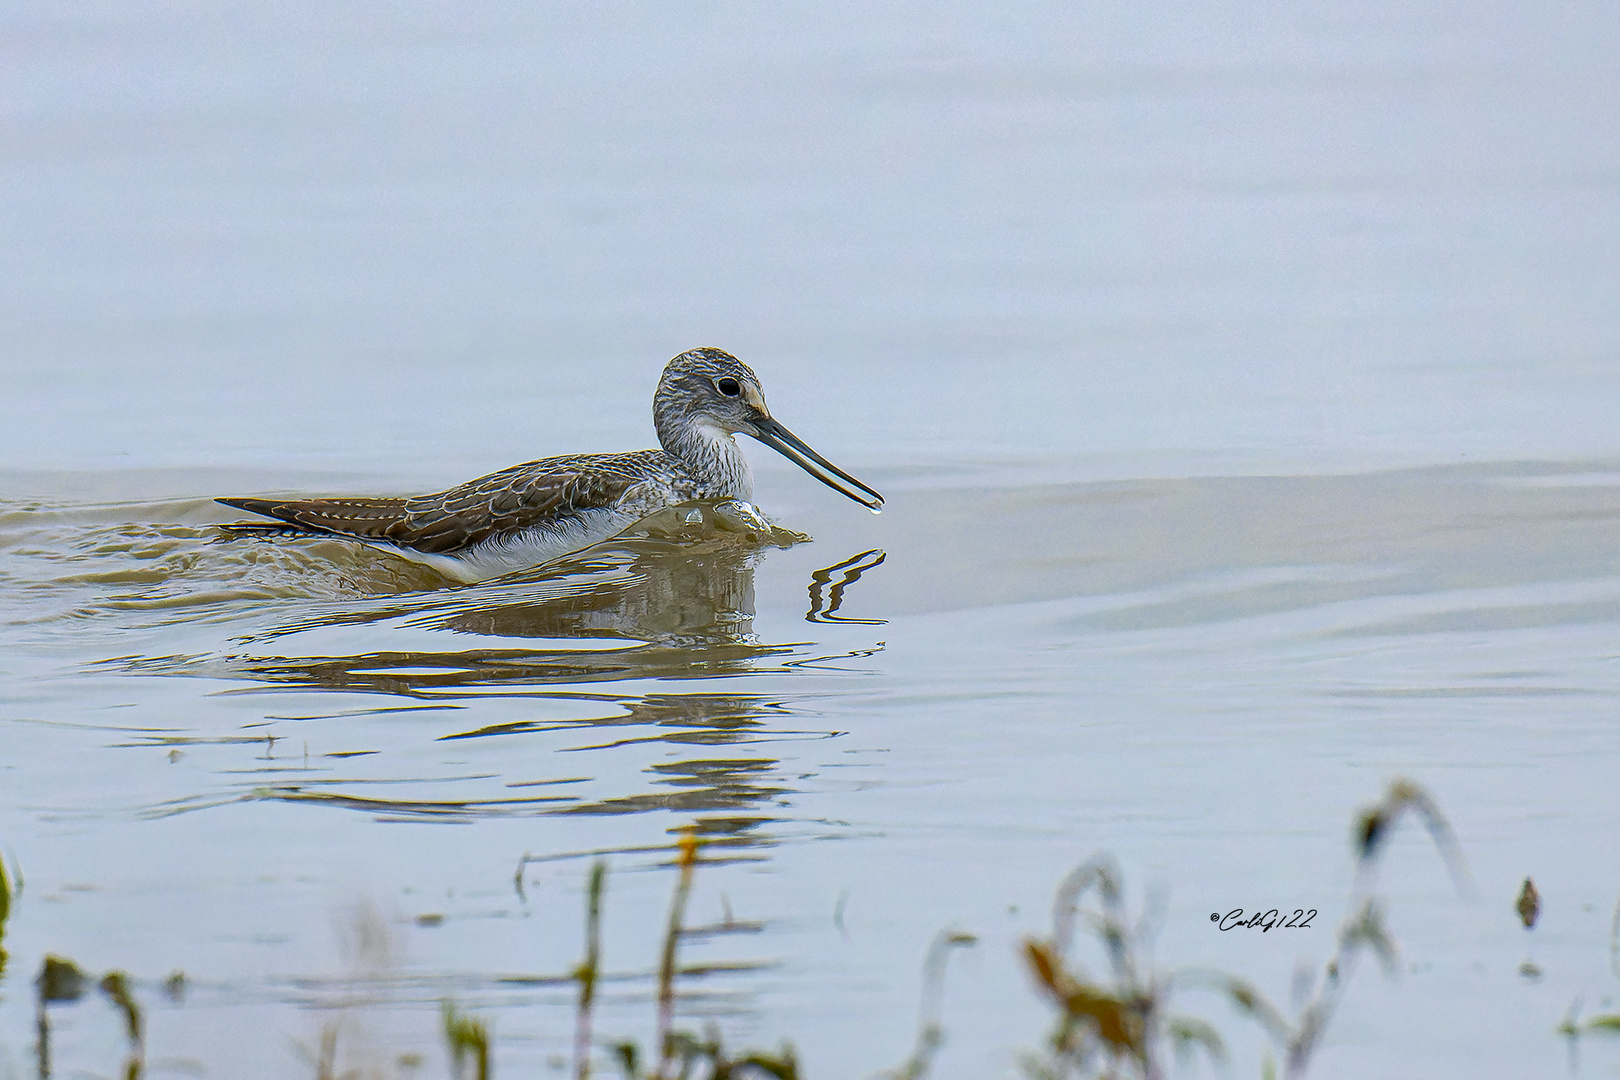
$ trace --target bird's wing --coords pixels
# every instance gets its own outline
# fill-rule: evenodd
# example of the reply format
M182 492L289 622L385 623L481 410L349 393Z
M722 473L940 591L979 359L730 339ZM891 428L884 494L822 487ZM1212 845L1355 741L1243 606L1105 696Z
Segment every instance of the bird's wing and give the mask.
M630 487L644 479L634 469L605 466L570 457L524 463L438 493L408 498L342 498L299 500L220 498L219 503L280 520L305 531L393 544L426 553L453 553L483 542L562 519L584 510L612 506Z
M505 470L442 492L406 500L404 516L387 530L386 540L427 553L448 553L572 516L583 510L611 507L639 478L547 461Z
M239 509L277 519L296 529L313 533L386 540L386 531L403 519L407 499L370 497L299 500L277 500L254 498L218 498L217 502Z

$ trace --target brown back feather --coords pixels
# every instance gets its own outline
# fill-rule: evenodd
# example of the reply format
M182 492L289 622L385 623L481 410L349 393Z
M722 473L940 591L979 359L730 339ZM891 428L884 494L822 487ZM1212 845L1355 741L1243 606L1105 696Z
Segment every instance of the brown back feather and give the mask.
M646 478L645 467L654 462L639 460L660 451L644 451L633 454L559 457L518 465L441 492L409 498L343 498L300 500L220 498L219 503L280 520L310 532L390 543L426 553L451 553L587 510L614 504L630 487Z

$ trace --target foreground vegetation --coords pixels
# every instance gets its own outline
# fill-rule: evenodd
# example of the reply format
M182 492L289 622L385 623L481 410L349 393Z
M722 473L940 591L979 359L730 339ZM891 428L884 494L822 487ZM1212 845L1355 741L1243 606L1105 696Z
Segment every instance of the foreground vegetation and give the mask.
M1224 1064L1227 1041L1211 1022L1182 1012L1181 1001L1189 991L1213 992L1262 1029L1275 1051L1262 1063L1262 1077L1304 1078L1355 972L1366 953L1393 975L1397 952L1376 887L1379 859L1398 823L1413 816L1426 828L1460 895L1470 896L1474 889L1453 832L1432 798L1418 785L1398 779L1378 803L1358 813L1352 830L1356 873L1329 959L1295 993L1300 1002L1291 1016L1240 975L1212 969L1155 966L1145 948L1154 928L1147 913L1130 914L1122 872L1110 855L1097 855L1069 874L1056 891L1050 934L1023 942L1022 958L1037 996L1054 1013L1051 1031L1043 1046L1022 1056L1021 1069L1032 1080L1162 1080L1172 1060L1200 1055ZM714 1026L700 1034L675 1025L681 939L694 933L685 920L704 841L687 829L673 846L675 880L665 921L656 979L655 1034L649 1047L598 1038L594 1025L609 865L595 861L587 883L582 959L567 977L577 987L571 1076L586 1080L606 1061L627 1080L797 1080L801 1072L791 1043L773 1051L731 1052ZM146 1071L144 1016L134 979L117 970L96 979L70 960L47 954L35 981L37 1076L51 1077L51 1008L82 1000L95 986L121 1017L127 1045L120 1076L138 1080ZM971 934L948 932L937 936L925 960L921 1016L914 1049L905 1062L881 1075L887 1080L922 1080L929 1075L945 1037L942 1007L946 965L952 951L975 944ZM488 1080L493 1071L489 1022L446 1001L442 1008L442 1035L455 1080ZM307 1056L315 1080L350 1080L360 1074L337 1070L339 1027L330 1023ZM1585 1035L1620 1033L1620 1016L1580 1017L1577 1002L1559 1030L1574 1043ZM4 928L21 889L21 875L0 863L0 977L5 973ZM1516 907L1526 929L1534 927L1541 900L1527 878ZM1077 935L1092 937L1107 967L1094 972L1080 962ZM185 977L176 972L157 987L178 1002L185 991ZM1620 909L1617 905L1610 938L1616 974L1620 978ZM1268 911L1250 919L1283 919L1287 914Z

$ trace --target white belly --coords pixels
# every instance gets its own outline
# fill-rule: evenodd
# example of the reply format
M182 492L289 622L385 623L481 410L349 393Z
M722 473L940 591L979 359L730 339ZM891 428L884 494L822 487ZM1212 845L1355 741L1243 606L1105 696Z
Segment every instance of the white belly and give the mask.
M516 534L501 540L489 541L453 554L430 554L384 544L372 546L413 562L428 566L449 579L467 583L483 581L537 566L605 540L637 521L641 515L623 510L603 508L583 511L569 518Z

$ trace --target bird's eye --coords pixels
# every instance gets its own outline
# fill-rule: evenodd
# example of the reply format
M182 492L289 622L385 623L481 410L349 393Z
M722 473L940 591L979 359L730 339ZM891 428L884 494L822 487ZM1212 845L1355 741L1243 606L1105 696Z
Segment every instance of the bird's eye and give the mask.
M717 380L715 384L718 390L724 395L728 397L738 397L740 393L740 384L735 378L726 377Z

